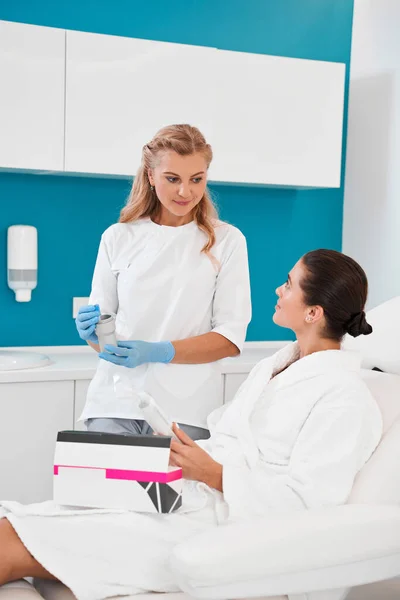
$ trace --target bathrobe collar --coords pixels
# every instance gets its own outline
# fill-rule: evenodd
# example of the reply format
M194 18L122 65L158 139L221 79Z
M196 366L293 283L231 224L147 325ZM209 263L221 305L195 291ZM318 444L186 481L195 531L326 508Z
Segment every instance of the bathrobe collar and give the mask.
M240 434L239 438L243 448L243 452L250 467L254 466L258 459L258 449L253 439L250 424L250 416L255 404L261 396L266 386L273 374L290 364L275 381L275 390L288 388L301 381L327 375L336 371L360 372L361 357L357 352L344 350L326 350L313 353L297 360L300 354L299 345L297 341L284 347L274 355L263 360L254 368L249 377L238 393L233 401L238 407L240 418Z
M287 379L289 385L291 385L299 380L306 379L338 370L352 372L359 372L361 367L361 356L358 352L347 350L326 350L315 352L299 359L300 351L299 343L297 341L283 348L273 356L273 360L269 369L265 363L266 371L265 375L270 379L274 373L278 372L289 364L286 370L281 373L280 381Z

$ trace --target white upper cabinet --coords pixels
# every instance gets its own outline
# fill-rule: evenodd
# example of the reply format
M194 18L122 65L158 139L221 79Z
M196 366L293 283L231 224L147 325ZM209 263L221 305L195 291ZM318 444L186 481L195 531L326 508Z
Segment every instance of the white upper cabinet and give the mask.
M162 126L175 123L189 123L198 126L214 149L214 158L209 175L210 181L297 187L340 187L345 71L344 64L220 50L212 48L47 28L0 21L0 168L18 168L125 176L134 176L140 164L142 148Z
M216 159L213 177L219 181L292 186L340 187L344 92L345 64L226 51L219 51L217 63L221 76L215 96L218 106L218 116L212 143Z
M198 125L205 135L211 137L215 118L215 89L210 89L216 53L216 49L96 34L67 31L66 119L66 144L65 167L67 171L127 175L133 175L139 166L142 148L162 126L174 123L190 123Z
M64 131L65 30L0 21L0 168L15 168L59 171L63 169Z
M134 175L139 165L142 147L161 126L174 123L190 123L199 127L214 149L214 161L210 170L210 179L221 182L314 187L339 187L340 180L345 68L343 64L225 51L211 48L67 31L66 117L66 147L65 166L67 171L125 175Z

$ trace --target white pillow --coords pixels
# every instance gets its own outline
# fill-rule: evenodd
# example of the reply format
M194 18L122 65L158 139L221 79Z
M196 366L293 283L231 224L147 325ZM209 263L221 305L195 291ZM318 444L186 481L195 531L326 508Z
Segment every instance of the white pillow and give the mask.
M387 373L400 374L400 295L368 311L366 315L367 322L373 327L373 332L368 336L360 335L356 339L347 334L343 340L343 347L347 349L360 351L362 358L362 367L369 369L376 367Z

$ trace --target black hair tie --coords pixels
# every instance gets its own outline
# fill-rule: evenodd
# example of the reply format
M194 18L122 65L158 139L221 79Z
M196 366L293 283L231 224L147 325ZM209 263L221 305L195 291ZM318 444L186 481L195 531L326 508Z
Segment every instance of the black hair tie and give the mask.
M349 320L346 324L346 328L347 330L351 329L356 326L360 327L363 321L365 321L365 316L366 316L364 311L360 311L360 312L352 314L351 318Z
M370 324L366 320L366 316L364 311L362 311L353 314L349 320L345 325L345 331L354 337L358 337L360 335L369 335L373 330Z

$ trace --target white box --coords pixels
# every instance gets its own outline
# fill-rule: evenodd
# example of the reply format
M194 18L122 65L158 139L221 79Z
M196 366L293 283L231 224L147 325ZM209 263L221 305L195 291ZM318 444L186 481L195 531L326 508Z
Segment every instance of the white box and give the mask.
M54 465L54 501L59 505L105 508L115 508L133 510L140 512L161 513L173 512L182 505L182 469L169 466L169 459L171 438L166 436L118 434L75 431L60 431L57 437Z

